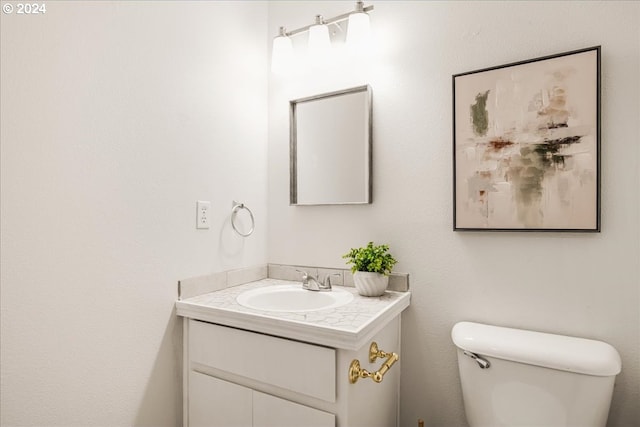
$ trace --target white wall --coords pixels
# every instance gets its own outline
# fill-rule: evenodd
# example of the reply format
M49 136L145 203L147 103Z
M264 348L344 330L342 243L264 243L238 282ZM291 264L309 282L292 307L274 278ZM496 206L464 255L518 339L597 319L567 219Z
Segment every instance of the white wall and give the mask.
M1 15L1 392L0 423L4 426L30 425L65 426L172 426L181 424L181 325L174 313L178 279L266 262L267 50L266 3L258 2L48 2L45 16ZM247 203L256 216L256 232L245 240L233 234L228 221L233 199ZM211 230L194 229L197 199L212 201Z
M640 264L639 183L640 97L640 4L631 2L481 2L373 1L372 26L378 39L376 55L367 61L362 59L331 60L328 69L270 78L269 109L269 256L270 262L343 267L342 253L369 240L389 243L399 262L395 270L411 273L412 305L403 317L402 380L402 426L414 426L421 416L429 426L460 426L465 424L454 348L450 340L450 329L460 319L601 339L614 345L622 355L623 371L617 380L609 426L635 426L640 418L640 325L639 310ZM452 126L451 75L457 73L602 44L602 234L520 233L468 233L452 231ZM371 206L297 207L288 206L288 99L368 83L373 87L374 111L374 202ZM310 23L315 13L330 17L350 10L352 2L279 2L269 3L269 30L273 36L281 24L293 29Z

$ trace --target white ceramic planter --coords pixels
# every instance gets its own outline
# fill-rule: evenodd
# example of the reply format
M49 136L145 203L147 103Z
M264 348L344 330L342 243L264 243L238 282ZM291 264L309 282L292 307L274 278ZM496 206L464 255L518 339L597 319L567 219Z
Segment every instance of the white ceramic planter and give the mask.
M372 297L380 296L384 294L388 285L389 277L378 273L356 271L353 275L355 286L360 295Z

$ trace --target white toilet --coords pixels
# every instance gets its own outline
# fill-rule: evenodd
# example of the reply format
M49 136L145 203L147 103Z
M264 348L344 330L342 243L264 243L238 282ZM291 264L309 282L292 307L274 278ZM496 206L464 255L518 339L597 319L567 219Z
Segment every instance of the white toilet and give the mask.
M457 348L459 369L466 416L470 427L528 426L533 427L605 427L607 419L615 378L621 369L620 357L615 348L604 342L572 337L465 322L459 322L452 328L452 338Z

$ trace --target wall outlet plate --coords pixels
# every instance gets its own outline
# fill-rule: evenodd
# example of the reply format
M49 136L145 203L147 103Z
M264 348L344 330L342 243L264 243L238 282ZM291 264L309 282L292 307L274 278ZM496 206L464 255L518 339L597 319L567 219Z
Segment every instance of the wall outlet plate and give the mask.
M197 206L196 229L210 229L210 216L211 202L207 201L197 201Z

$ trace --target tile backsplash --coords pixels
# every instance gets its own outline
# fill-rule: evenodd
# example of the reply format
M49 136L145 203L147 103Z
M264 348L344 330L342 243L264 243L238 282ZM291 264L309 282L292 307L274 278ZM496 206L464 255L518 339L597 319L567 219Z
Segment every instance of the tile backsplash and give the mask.
M178 299L182 300L188 298L208 293L249 282L267 278L268 267L267 264L256 266L216 273L209 275L190 278L178 281Z
M340 276L332 277L331 281L332 285L338 285L354 287L353 277L350 269L335 269L318 267L304 266L296 266L276 264L268 264L268 277L276 279L301 281L301 273L296 270L304 271L311 275L318 278L322 283L327 274L338 274ZM409 273L392 273L390 276L388 290L394 291L405 292L409 290Z
M276 264L267 264L238 269L185 279L178 282L178 296L180 300L242 284L267 278L271 278L283 280L301 281L302 271L317 278L321 283L328 274L335 274L331 279L331 285L354 287L353 277L350 269L338 269L319 267ZM388 289L392 291L405 292L409 290L409 273L392 273L390 276Z

